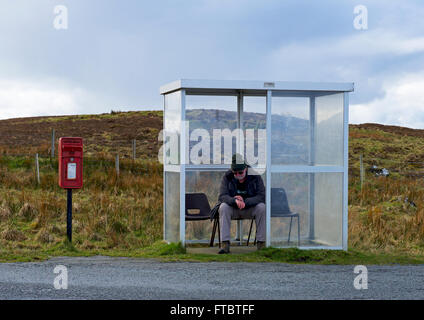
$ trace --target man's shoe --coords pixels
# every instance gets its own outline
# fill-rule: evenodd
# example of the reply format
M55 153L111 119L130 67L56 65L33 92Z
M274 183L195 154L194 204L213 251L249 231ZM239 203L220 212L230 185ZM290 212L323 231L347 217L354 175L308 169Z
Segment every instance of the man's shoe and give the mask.
M222 242L223 246L219 252L217 253L220 254L226 254L230 253L230 242L228 241L224 241Z
M257 241L257 250L261 250L261 249L265 248L265 242L263 241Z

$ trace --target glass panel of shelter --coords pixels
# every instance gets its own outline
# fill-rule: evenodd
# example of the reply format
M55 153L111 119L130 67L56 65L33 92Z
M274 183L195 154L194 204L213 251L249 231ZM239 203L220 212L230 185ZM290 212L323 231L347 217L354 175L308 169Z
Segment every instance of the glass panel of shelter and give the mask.
M177 91L164 96L164 144L167 143L172 146L164 151L163 158L165 172L164 173L164 183L165 187L164 192L164 240L171 242L178 242L180 239L180 174L179 170L180 158L179 145L178 141L181 133L181 114L182 110L181 101L181 91Z
M215 205L218 199L220 182L223 176L230 166L232 154L236 152L243 153L246 160L251 160L252 165L265 181L265 154L260 158L260 151L264 153L265 149L261 150L259 146L264 147L266 142L264 138L266 134L266 98L264 94L260 96L243 95L240 91L235 94L222 95L218 94L197 95L186 94L186 102L185 115L189 127L187 140L189 157L189 164L186 168L186 193L201 192L206 194L211 208ZM197 222L186 222L186 241L191 242L205 242L210 235L212 225L209 221ZM242 228L245 239L251 222L246 220L236 224L232 223L232 238L239 238L239 229ZM200 142L204 135L208 136L210 140L205 143L211 148L205 152L200 147ZM248 144L246 140L248 134L251 140L253 155L247 152ZM234 130L243 128L243 136L235 134ZM232 134L231 141L222 136ZM213 139L220 139L219 143L214 143ZM263 130L262 134L257 133L259 129ZM219 169L224 164L225 168ZM241 142L239 146L237 139ZM189 165L196 165L195 168ZM211 167L211 171L206 170Z
M342 247L342 193L343 173L326 170L324 166L343 166L343 93L318 94L313 92L309 94L303 93L299 96L278 92L273 92L271 110L271 137L272 141L271 160L272 171L271 178L271 188L284 188L286 192L291 211L299 213L301 246L312 247L316 246ZM297 220L292 221L292 229L290 230L290 220L286 217L275 217L271 209L271 245L281 247L293 245L297 245ZM298 169L286 171L289 165L303 165ZM320 166L319 172L314 172L310 166ZM289 231L291 238L289 243L288 238Z
M278 92L273 92L271 113L272 125L271 139L273 148L271 158L272 166L287 165L316 165L315 159L319 165L343 165L343 93L315 97L314 92L299 96ZM220 181L226 169L212 169L216 165L229 164L230 160L225 158L224 146L221 142L220 151L213 146L214 129L234 131L232 130L242 127L246 138L248 129L266 129L266 96L230 95L224 96L209 94L207 95L186 95L186 119L189 124L189 133L187 137L189 145L190 165L201 165L201 170L188 166L186 170L186 192L204 192L207 196L211 207L217 202ZM341 245L341 217L331 220L331 215L341 211L341 192L335 192L331 197L332 188L328 185L329 181L335 182L332 186L342 183L342 173L317 173L301 171L290 173L273 171L269 187L276 188L285 187L291 210L300 213L300 235L302 239L301 245L309 246L318 245L337 246ZM273 217L271 225L271 244L276 246L297 245L297 221L292 221L291 242L286 244L290 219ZM207 240L211 231L211 222L186 222L186 240ZM209 154L194 149L202 132L195 129L205 130L209 137ZM258 156L261 143L258 132L254 132L253 155ZM334 236L326 238L322 221L326 221ZM243 151L245 157L258 164L245 147ZM238 149L233 137L231 144L231 154ZM249 222L244 221L243 229L248 232ZM325 152L314 151L326 146ZM261 173L265 183L265 169ZM194 151L198 152L193 163ZM205 171L210 167L213 171ZM333 150L327 150L329 146Z

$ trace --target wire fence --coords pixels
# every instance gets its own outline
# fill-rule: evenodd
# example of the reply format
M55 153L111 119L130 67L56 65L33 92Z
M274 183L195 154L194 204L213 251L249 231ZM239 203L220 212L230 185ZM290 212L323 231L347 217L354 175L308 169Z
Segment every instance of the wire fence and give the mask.
M388 159L368 158L364 156L360 156L360 161L355 160L349 161L348 170L349 178L359 178L362 184L366 179L372 176L376 177L381 176L387 177L392 176L414 178L424 178L424 162L414 161L405 161ZM137 154L130 156L124 156L118 153L109 153L111 154L93 155L84 155L84 164L93 167L100 167L106 169L114 168L118 177L121 172L132 172L138 174L147 174L152 173L152 163L155 163L154 168L155 173L161 173L163 168L157 157L155 158L137 157ZM48 168L58 170L58 155L52 156L52 154L38 154L40 153L30 154L16 153L7 155L0 156L0 165L12 161L7 158L21 159L21 161L15 161L14 167L33 168L39 182L40 171Z
M159 154L160 142L156 139L153 144L151 139L119 139L114 137L110 140L95 143L88 138L84 150L84 158L94 162L99 161L114 162L117 174L119 175L120 170L134 165L126 161L131 159L133 162L152 161L159 161ZM348 168L349 176L354 177L360 177L361 183L368 175L383 176L396 175L414 178L420 178L424 177L424 157L419 155L414 159L411 160L411 156L401 159L402 155L397 159L371 157L363 154L351 154L350 152L349 157ZM35 170L39 171L39 161L46 159L52 161L58 157L58 141L54 128L51 133L51 137L50 141L39 146L22 146L18 148L0 148L0 157L18 157L26 159L34 159Z
M414 161L408 160L390 159L370 157L359 155L359 159L354 158L350 159L349 166L349 174L361 177L363 180L366 174L372 174L378 176L387 176L395 174L397 175L409 177L415 177L419 178L424 177L424 161Z

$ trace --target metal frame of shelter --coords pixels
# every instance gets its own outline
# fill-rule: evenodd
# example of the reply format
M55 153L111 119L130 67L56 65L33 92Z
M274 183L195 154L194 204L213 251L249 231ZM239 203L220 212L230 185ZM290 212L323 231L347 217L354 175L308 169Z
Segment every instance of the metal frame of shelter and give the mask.
M174 115L178 116L177 128L179 135L179 160L177 164L167 164L164 156L164 240L172 242L180 240L184 246L186 242L185 204L186 182L186 173L192 171L221 171L228 169L231 165L217 164L190 164L187 160L187 132L182 128L186 115L186 96L191 95L220 96L237 96L237 127L243 130L243 96L261 96L266 98L266 164L265 168L266 202L266 245L270 246L273 240L271 236L271 207L270 203L272 174L277 173L303 173L308 174L337 173L340 178L340 194L336 200L337 206L342 211L334 213L341 223L339 235L336 237L337 241L309 246L308 244L300 245L300 249L328 249L347 250L348 230L348 129L349 95L354 89L354 83L291 82L242 81L224 80L196 80L182 79L160 87L160 94L164 96L164 128L166 133L167 119L169 106L168 95L178 92L171 100L178 105L178 111ZM304 97L309 99L309 116L310 160L307 165L287 164L272 164L271 159L273 148L271 141L273 97ZM315 147L318 122L316 100L324 96L330 96L339 93L340 127L340 147L340 162L336 164L321 164L315 163ZM179 228L174 239L167 235L168 211L172 209L165 199L171 192L178 192L168 188L166 174L170 172L179 173L179 189L176 203L179 208L175 209L174 215L179 213ZM310 196L310 202L311 210L309 220L314 218L315 211L313 201L315 196ZM309 236L314 233L315 221L310 220L309 227ZM315 192L312 178L309 192ZM180 155L186 155L185 159Z

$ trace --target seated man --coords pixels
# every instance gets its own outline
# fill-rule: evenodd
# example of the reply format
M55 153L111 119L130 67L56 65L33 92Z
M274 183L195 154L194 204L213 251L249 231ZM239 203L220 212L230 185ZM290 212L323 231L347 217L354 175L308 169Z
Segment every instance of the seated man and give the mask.
M227 171L222 179L220 188L219 201L222 202L219 209L219 219L221 234L221 240L223 247L218 254L230 253L230 233L231 219L240 218L255 218L256 227L257 249L262 249L265 245L265 238L266 228L265 221L266 217L265 196L265 190L263 181L260 175L248 175L248 167L239 154L233 154L231 169Z

